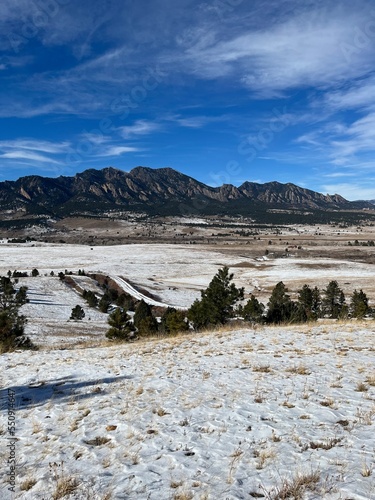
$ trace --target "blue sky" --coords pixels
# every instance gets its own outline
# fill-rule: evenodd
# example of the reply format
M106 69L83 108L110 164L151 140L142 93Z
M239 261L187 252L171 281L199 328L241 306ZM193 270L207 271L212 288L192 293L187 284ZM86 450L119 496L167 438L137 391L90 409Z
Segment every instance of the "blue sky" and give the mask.
M375 199L375 3L370 1L292 0L121 0L2 0L0 7L0 127L0 180L9 180L31 174L47 176L71 175L89 168L115 167L127 171L136 166L171 167L213 186L228 183L238 185L246 180L260 182L273 181L290 182L325 193L338 193L349 199Z

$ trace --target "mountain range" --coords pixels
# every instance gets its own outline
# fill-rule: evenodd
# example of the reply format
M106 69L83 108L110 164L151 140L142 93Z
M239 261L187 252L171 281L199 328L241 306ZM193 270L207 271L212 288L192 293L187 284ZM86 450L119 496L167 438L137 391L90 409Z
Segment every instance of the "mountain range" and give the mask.
M198 213L208 215L216 214L243 215L248 216L259 211L282 210L356 211L373 207L370 202L350 202L338 194L326 195L289 183L269 182L264 184L245 182L239 187L229 184L225 184L219 187L211 187L170 168L153 169L145 167L137 167L128 172L109 167L101 170L90 169L71 177L64 176L50 178L32 175L20 178L15 181L5 181L0 183L0 209L3 214L19 213L57 217L63 217L75 215L97 215L111 210L141 212L164 215L185 215Z

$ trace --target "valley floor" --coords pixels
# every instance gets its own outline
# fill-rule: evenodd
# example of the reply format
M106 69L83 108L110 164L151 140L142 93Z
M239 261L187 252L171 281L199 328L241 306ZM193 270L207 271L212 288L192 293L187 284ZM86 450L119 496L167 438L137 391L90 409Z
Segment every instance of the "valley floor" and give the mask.
M246 296L252 293L266 305L275 284L281 280L287 286L293 300L297 299L297 292L305 283L324 289L331 280L336 280L349 299L354 290L363 289L369 298L371 307L375 305L375 263L351 260L339 251L331 251L330 258L305 255L292 254L287 258L279 258L272 256L260 256L245 247L214 248L203 245L188 246L184 245L142 244L96 247L81 245L47 244L41 243L16 244L5 243L0 245L0 275L6 275L9 270L27 271L30 275L32 268L37 268L41 275L37 277L21 278L18 284L27 286L29 302L20 310L28 319L25 331L37 345L47 345L89 341L102 339L108 327L107 316L88 306L78 293L59 280L58 273L66 270L75 272L75 280L84 288L100 292L94 281L77 275L79 269L92 273L99 273L129 280L137 289L149 291L157 301L187 309L207 286L220 267L226 265L234 275L235 284L245 288ZM82 322L69 322L71 311L77 304L83 307L86 315ZM366 251L373 253L372 247L366 247Z

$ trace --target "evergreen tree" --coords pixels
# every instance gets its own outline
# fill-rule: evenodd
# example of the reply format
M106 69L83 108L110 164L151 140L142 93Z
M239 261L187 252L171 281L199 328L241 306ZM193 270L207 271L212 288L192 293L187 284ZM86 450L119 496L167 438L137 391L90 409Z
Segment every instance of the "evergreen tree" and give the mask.
M343 292L338 285L337 281L334 280L329 283L327 287L324 291L324 297L322 305L322 311L325 316L336 319L340 317L344 317L347 313L347 307L345 303L345 296Z
M29 289L25 286L21 286L15 295L16 302L18 306L21 306L29 302L29 299L27 297L27 291Z
M129 295L125 293L121 293L118 297L116 301L116 305L117 305L128 311L134 311L135 304L135 300Z
M94 292L90 290L84 290L82 293L82 297L86 300L89 306L94 308L98 306L98 299Z
M152 313L152 307L142 299L136 308L134 316L134 325L138 331L140 335L145 335L156 332L158 328L157 322Z
M39 276L39 271L35 268L34 268L31 273L32 277L36 277Z
M9 277L0 277L0 352L6 352L15 348L35 349L35 347L29 338L24 335L24 329L26 322L25 316L19 314L19 307L26 302L26 287L21 287L17 293L12 282Z
M312 319L317 319L322 316L321 315L322 311L321 310L322 304L322 300L320 291L318 287L314 287L312 291L312 306L311 310L312 314Z
M198 330L207 327L210 323L210 317L208 311L207 303L205 301L196 299L188 310L187 314L189 321L191 321L195 330Z
M201 292L201 300L196 300L192 305L188 311L188 318L193 324L195 329L221 324L225 324L230 318L234 316L235 307L239 301L243 299L244 292L244 288L237 288L233 282L233 274L229 274L229 270L226 266L219 270L210 283L207 289Z
M110 339L123 340L130 340L133 335L134 327L130 320L129 315L123 310L118 308L110 314L108 318L108 323L110 327L105 336Z
M279 282L274 288L270 297L268 304L268 308L266 318L267 323L280 323L285 322L296 321L296 311L297 307L295 303L291 301L290 296L287 294L288 290L283 282Z
M320 306L321 302L320 293L319 289L316 287L312 290L306 283L298 292L298 301L296 313L296 320L303 322L312 320L316 320L320 314Z
M162 316L161 321L160 328L162 332L167 333L171 333L171 334L179 332L188 330L188 325L185 319L186 314L173 308L168 308Z
M261 303L259 301L252 293L250 298L242 310L242 314L245 320L251 322L262 323L264 319L263 314L266 307Z
M360 291L354 290L351 299L350 306L349 310L352 317L356 318L360 318L360 319L364 317L370 312L370 308L368 304L368 299L366 294L361 289Z
M111 304L111 302L108 296L109 295L104 294L100 300L98 304L98 307L101 312L106 313L107 313L108 309Z
M82 320L85 316L85 313L83 309L80 305L77 305L73 308L72 309L70 319L73 320L78 321Z
M157 332L158 330L158 325L157 321L154 316L151 315L146 317L141 320L140 320L138 328L138 333L143 336L150 335Z

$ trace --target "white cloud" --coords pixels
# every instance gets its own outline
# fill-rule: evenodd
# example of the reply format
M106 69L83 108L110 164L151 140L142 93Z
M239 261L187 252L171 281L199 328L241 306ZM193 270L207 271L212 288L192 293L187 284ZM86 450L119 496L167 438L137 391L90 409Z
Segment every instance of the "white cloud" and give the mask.
M162 127L160 123L153 122L144 120L137 120L133 125L125 126L119 129L120 134L125 138L127 138L141 135L148 135L161 129Z
M207 116L192 116L184 117L179 115L175 115L168 118L167 119L183 127L192 128L201 128L207 125L207 124L219 121L222 121L226 118L222 116L217 117Z
M362 168L361 163L363 163L363 168L367 168L367 156L375 153L375 111L366 114L360 118L354 119L357 115L350 114L346 117L347 124L342 121L332 121L326 123L318 129L304 134L295 139L296 144L305 145L310 151L323 156L332 164L338 166L351 166L355 165L357 170Z
M325 95L323 101L318 101L317 106L327 106L333 110L368 109L374 109L375 107L374 99L375 91L375 76L368 77L369 78L355 82L343 89L329 92Z
M371 152L375 150L375 111L361 118L350 125L342 134L342 138L339 140L331 140L331 146L333 149L331 156L334 164L344 164L352 161L352 158L356 155L362 153Z
M38 151L46 153L56 154L61 153L66 153L70 145L70 142L65 142L55 143L47 141L30 139L15 139L17 140L0 141L0 149L5 150L13 149L18 150L25 150Z
M324 174L323 177L328 178L337 178L350 177L354 177L357 175L353 172L334 172L336 173Z
M140 149L134 147L124 146L111 146L97 153L97 156L103 157L118 156L119 156L125 153L129 153L136 152L140 151Z
M1 158L13 160L24 159L37 162L41 162L53 164L60 164L60 162L54 160L49 157L33 152L22 150L18 150L20 151L15 150L15 151L8 152L0 155L0 159Z
M36 105L23 95L14 95L10 92L4 99L0 104L0 117L3 118L13 117L22 118L31 118L42 115L57 114L76 114L83 109L89 109L89 104L83 100L79 103L73 103L72 100L65 102L63 96L58 99L54 99L47 93L45 94L47 99L51 101L46 104ZM95 108L91 103L91 110Z
M30 162L32 164L39 163L47 163L50 165L61 165L61 163L56 156L66 153L69 150L70 144L69 142L54 142L25 138L20 139L0 141L0 149L2 152L0 158L17 163L21 160Z
M262 96L274 97L282 95L289 89L302 86L331 86L337 82L364 75L371 69L375 40L369 37L367 45L361 48L356 48L356 28L365 26L370 12L348 11L339 8L331 10L312 11L297 15L279 24L274 25L267 29L243 33L229 40L218 40L208 43L204 46L194 46L186 51L187 61L191 63L194 70L207 77L212 78L234 74L249 88ZM342 49L347 46L352 46L356 49L350 62Z

